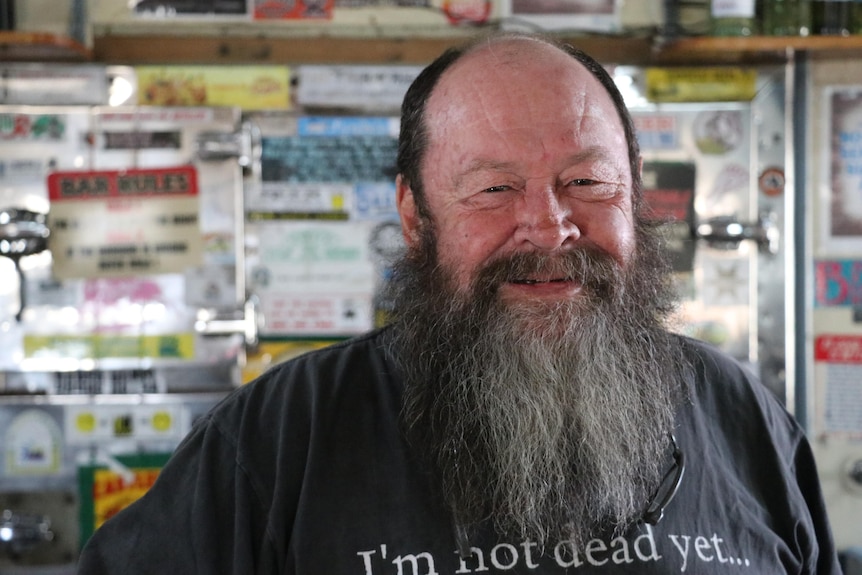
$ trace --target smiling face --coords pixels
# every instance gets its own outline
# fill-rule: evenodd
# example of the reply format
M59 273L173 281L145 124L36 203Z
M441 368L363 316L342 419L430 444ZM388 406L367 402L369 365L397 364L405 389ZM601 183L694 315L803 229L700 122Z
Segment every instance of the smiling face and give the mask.
M559 300L572 298L582 290L579 281L560 272L563 267L553 265L554 257L581 247L603 252L624 268L635 250L634 218L632 212L632 178L626 138L618 113L603 86L575 59L554 47L529 39L508 39L492 43L467 54L443 74L428 101L425 120L428 130L428 147L420 167L426 204L431 217L440 263L449 271L459 291L469 290L479 270L496 260L525 252L550 256L549 264L499 285L500 296L505 300ZM423 226L430 225L418 213L416 201L408 184L398 179L398 203L405 237L411 248L420 246Z
M648 222L633 214L632 195L639 188L637 142L626 138L630 124L600 80L579 62L594 63L581 52L566 53L537 39L509 36L443 55L420 75L405 95L399 153L398 205L409 250L395 263L387 286L394 316L394 346L405 384L403 419L411 446L432 468L455 518L465 525L491 523L498 532L540 544L563 538L577 549L612 525L621 529L637 521L659 482L685 370L678 342L663 326L673 306L673 286L659 236Z

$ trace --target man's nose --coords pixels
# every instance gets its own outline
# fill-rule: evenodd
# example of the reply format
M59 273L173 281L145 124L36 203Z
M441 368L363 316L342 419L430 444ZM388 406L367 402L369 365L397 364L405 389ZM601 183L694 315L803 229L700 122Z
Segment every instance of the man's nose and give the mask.
M527 242L539 249L549 251L555 250L567 243L577 240L582 232L572 220L572 209L559 196L556 190L550 186L541 186L526 190L519 203L516 215L518 225L515 238L518 243Z

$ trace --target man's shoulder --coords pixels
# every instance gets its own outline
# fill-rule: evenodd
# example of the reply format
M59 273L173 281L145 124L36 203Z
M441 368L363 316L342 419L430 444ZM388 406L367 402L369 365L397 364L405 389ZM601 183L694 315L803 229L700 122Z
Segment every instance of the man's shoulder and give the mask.
M763 387L760 383L758 376L751 367L710 343L682 335L675 335L681 346L689 375L693 376L697 383L703 384L731 386L741 391L753 388L758 391Z
M708 413L723 417L732 412L738 417L745 416L766 422L771 429L782 429L794 436L799 434L798 425L778 397L762 383L759 377L751 367L711 344L679 335L688 363L691 397L693 404Z

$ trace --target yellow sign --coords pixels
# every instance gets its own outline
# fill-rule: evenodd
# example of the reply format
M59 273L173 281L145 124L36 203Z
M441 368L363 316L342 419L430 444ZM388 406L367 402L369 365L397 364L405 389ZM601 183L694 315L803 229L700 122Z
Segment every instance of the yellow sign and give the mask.
M65 335L24 335L24 343L25 357L62 357L79 359L128 358L194 359L194 334L189 333L136 336L110 335L85 335L81 336Z
M653 102L707 102L730 101L751 101L756 93L757 74L755 70L732 67L686 67L684 68L648 68L645 75L647 98Z
M94 527L98 528L108 519L112 517L145 494L155 481L160 471L160 468L138 468L133 470L134 480L128 484L119 474L107 469L98 469L94 471L92 492L94 511Z
M290 109L290 77L289 68L285 66L244 66L238 67L216 66L142 66L136 68L138 83L138 103L146 105L177 106L220 106L239 107L246 110L279 109Z
M242 383L248 383L262 374L271 367L305 353L326 347L334 341L318 340L295 340L293 341L271 341L261 342L253 352L249 353L246 365L242 368Z

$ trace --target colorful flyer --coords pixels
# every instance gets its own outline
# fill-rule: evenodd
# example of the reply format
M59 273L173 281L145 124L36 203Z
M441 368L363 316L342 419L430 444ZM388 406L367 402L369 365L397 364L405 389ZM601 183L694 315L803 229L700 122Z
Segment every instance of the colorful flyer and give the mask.
M247 110L286 109L290 107L290 72L287 66L251 66L235 67L207 66L141 66L136 68L138 87L138 100L140 104L170 106L232 106Z
M80 541L82 547L96 529L109 519L145 494L155 481L161 469L170 457L168 453L145 454L115 457L116 461L131 473L131 481L117 470L113 470L104 465L86 465L78 467L78 480L80 504Z
M816 260L814 264L815 278L815 307L857 307L862 305L862 260Z
M253 9L253 17L257 20L265 20L328 19L332 18L335 0L254 0Z

